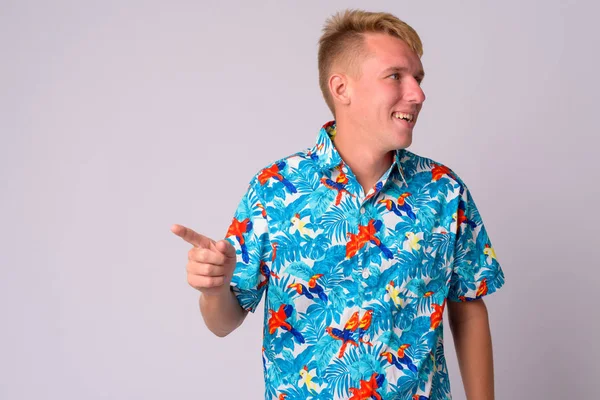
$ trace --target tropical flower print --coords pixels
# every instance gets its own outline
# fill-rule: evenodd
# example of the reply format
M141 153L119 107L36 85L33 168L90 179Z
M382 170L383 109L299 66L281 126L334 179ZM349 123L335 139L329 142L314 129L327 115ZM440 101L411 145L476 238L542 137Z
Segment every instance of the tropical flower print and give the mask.
M237 248L238 258L231 286L242 308L253 312L265 296L263 359L266 399L304 400L309 399L431 399L451 399L450 385L443 345L443 312L448 301L470 301L495 292L504 284L504 275L471 194L463 181L448 167L403 149L396 151L392 165L372 188L365 192L334 147L335 125L333 120L322 127L315 146L272 163L254 176L234 215L226 237Z

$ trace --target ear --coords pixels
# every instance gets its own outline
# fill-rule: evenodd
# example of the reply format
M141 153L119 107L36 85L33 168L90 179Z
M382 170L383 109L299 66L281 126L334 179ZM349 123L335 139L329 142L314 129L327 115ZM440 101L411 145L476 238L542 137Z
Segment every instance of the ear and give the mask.
M349 80L347 76L343 74L336 73L331 75L329 79L329 89L335 103L339 103L345 105L350 105L350 93Z

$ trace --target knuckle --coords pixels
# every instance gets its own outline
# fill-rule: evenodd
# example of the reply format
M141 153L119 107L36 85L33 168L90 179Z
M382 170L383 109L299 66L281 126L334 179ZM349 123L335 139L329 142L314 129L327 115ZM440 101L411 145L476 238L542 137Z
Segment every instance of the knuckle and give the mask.
M207 277L206 280L209 288L210 287L217 287L223 285L224 278L222 277Z
M196 260L200 262L205 262L207 257L207 253L206 249L198 248L197 250L196 248L195 254Z
M218 266L212 265L208 265L206 271L207 271L207 275L213 276L217 276L221 274L220 272L220 268Z
M195 273L197 269L197 263L192 260L191 260L187 263L186 268L186 270L188 274L195 274Z
M217 261L219 265L225 265L226 261L227 261L227 257L225 255L221 254L218 257Z
M211 269L209 264L198 264L198 268L197 270L199 275L204 276L210 276Z

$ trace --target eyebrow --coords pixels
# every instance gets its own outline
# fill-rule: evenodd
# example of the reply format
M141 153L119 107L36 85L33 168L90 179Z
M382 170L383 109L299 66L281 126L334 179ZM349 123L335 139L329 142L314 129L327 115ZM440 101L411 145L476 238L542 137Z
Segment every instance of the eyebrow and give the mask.
M384 70L384 74L385 73L397 72L408 73L408 68L404 67L393 66L388 68ZM423 80L425 76L425 72L423 70L419 70L415 76Z

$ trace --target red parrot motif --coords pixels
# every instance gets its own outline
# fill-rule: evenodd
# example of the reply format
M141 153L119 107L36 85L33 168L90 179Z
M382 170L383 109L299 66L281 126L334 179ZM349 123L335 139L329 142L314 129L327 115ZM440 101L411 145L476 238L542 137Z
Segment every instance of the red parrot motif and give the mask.
M477 226L477 224L471 220L466 217L465 212L465 208L464 203L465 202L461 201L459 203L459 207L457 213L457 222L458 226L462 225L462 223L467 223L471 228L475 229Z
M384 375L374 372L369 380L360 380L360 384L359 388L350 388L349 390L352 395L348 400L370 400L372 399L381 400L382 398L380 394L377 391L383 383L385 379Z
M252 228L252 223L249 218L240 221L233 217L232 223L231 223L226 235L227 237L234 236L240 245L242 254L242 258L245 263L249 263L249 257L248 250L245 243L244 234L249 232Z
M261 215L265 218L267 218L267 215L265 207L259 202L258 201L256 205L260 210L261 208Z
M357 342L353 338L353 333L358 326L359 322L359 314L357 310L346 323L343 330L331 327L327 327L326 330L334 339L343 341L337 358L343 358L347 345L350 344L358 348Z
M367 310L366 312L360 320L359 324L358 325L358 330L359 342L365 343L366 344L370 346L374 345L370 342L364 340L363 337L370 327L372 322L372 320L373 310Z
M287 322L287 318L292 314L293 309L292 305L282 304L277 312L271 309L268 310L270 316L268 322L268 328L270 334L274 334L278 328L288 331L293 335L300 344L304 343L304 338L300 332L295 329Z
M432 170L432 179L433 181L437 181L443 177L445 175L447 175L456 179L449 168L445 166L438 164L434 163L433 162L434 166Z
M321 178L321 183L326 187L337 192L335 202L335 206L338 206L341 202L343 193L355 198L355 195L351 193L346 189L346 185L348 181L347 175L341 170L341 165L335 168L340 171L335 181L328 178Z
M374 235L382 228L382 221L371 219L367 226L359 225L359 233L356 234L349 232L348 235L350 239L346 245L346 258L352 258L366 243L371 242L381 249L384 255L389 259L393 259L393 253Z
M308 290L318 296L323 302L327 302L328 298L322 286L320 286L317 282L317 280L323 276L323 274L317 274L313 276L312 276L310 280L308 282Z
M395 366L397 368L401 370L404 368L398 361L397 357L392 353L390 352L384 352L380 353L380 357L385 357L388 363Z
M397 200L397 205L398 209L405 212L409 217L410 218L414 220L416 219L416 215L413 213L412 208L406 201L405 199L410 196L412 196L412 194L408 192L405 192L400 195Z
M430 318L431 320L431 329L435 329L440 325L443 320L443 313L446 301L445 299L442 305L434 304L436 303L432 304L432 306L434 308L434 312L432 313Z
M384 204L387 210L392 212L397 215L401 217L403 216L402 211L411 219L416 220L416 216L413 211L412 208L405 200L407 197L411 196L411 193L405 192L399 196L396 203L389 199L383 199L378 201L379 204Z
M358 343L354 338L354 333L357 332L358 336L358 342L360 342L372 346L372 343L364 340L363 337L370 327L371 326L373 310L367 310L361 319L358 311L354 312L346 323L343 330L332 327L327 327L326 330L334 339L343 341L339 353L338 358L342 358L348 344L358 347Z
M286 166L285 162L281 161L274 164L269 167L262 170L258 176L258 179L261 185L265 185L268 180L272 178L279 181L287 188L290 193L296 193L297 191L294 185L281 174L281 172Z
M480 285L476 293L476 298L480 298L488 293L487 278L483 278L481 281Z
M300 283L293 283L288 285L288 288L293 288L300 296L304 296L308 298L309 299L313 299L314 297L304 285Z
M398 350L396 355L390 352L382 352L379 356L385 357L389 364L393 365L400 370L402 370L405 368L404 365L410 370L417 373L417 368L409 357L405 354L405 350L411 345L407 344L402 344Z
M417 372L417 368L413 363L411 359L405 354L405 350L411 346L408 344L402 344L398 350L397 355L398 359L398 363L406 365L408 369L414 372Z
M474 298L468 298L465 296L460 296L458 297L461 302L466 302L473 301L479 299L484 296L488 294L487 278L483 278L480 283L478 288L476 292L476 297Z

